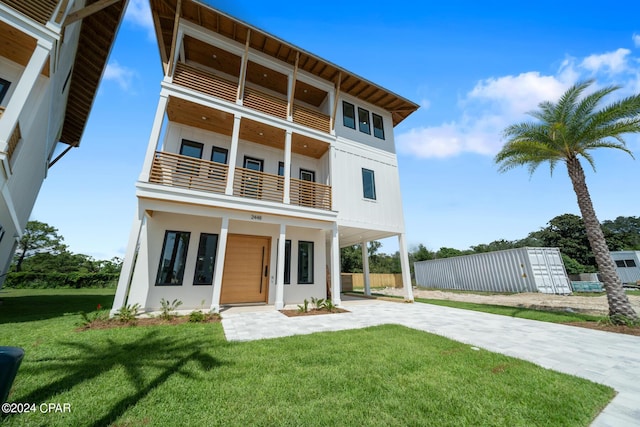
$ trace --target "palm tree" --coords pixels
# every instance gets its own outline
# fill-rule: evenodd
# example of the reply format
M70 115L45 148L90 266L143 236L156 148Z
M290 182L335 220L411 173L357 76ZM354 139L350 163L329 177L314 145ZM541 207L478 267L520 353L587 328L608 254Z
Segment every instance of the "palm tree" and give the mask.
M640 132L640 95L631 96L597 109L598 105L602 99L621 87L612 86L597 90L590 94L582 96L583 91L593 84L593 79L576 84L567 90L556 103L545 101L539 104L539 109L528 114L538 121L513 124L505 129L503 135L507 141L495 158L501 173L519 166L527 166L531 174L543 163L549 162L552 174L558 162L564 162L571 180L586 229L588 239L601 275L609 304L609 315L613 323L621 323L627 320L638 321L638 316L631 306L620 281L592 203L580 157L586 160L595 171L595 163L590 151L599 148L612 148L624 151L633 157L623 138L623 134Z

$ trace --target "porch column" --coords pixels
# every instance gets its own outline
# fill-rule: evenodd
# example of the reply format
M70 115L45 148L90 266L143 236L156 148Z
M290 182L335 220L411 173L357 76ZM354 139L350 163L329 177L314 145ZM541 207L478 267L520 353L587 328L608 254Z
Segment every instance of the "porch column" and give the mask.
M134 218L131 229L127 248L118 282L117 289L111 311L110 312L110 316L114 316L116 312L126 305L135 266L134 263L144 220L144 217L139 212Z
M160 98L158 104L153 124L143 165L141 173L138 180L144 182L149 182L150 173L155 153L158 149L159 141L168 101L168 93L164 88L160 94Z
M278 244L277 261L276 290L275 303L275 307L278 311L284 308L284 280L285 258L286 229L286 224L280 224L280 228Z
M337 223L334 223L331 232L331 263L330 267L332 296L332 301L335 306L341 306L341 295L340 260L339 232Z
M6 153L8 148L8 142L17 124L24 107L28 100L43 69L50 54L51 46L42 44L39 40L22 74L8 103L0 121L0 153ZM6 168L7 174L10 169Z
M218 241L217 256L216 256L213 286L213 290L210 311L218 313L220 309L220 299L226 251L229 222L229 217L223 217L220 231Z
M225 192L226 195L233 195L233 187L235 172L235 168L237 157L238 146L239 140L239 136L241 121L241 116L235 114L234 119L231 144L229 152L228 166L227 181Z
M364 292L365 295L371 295L370 282L369 262L368 255L368 242L364 240L361 244L362 248L362 258L363 270Z
M285 138L284 161L284 174L283 197L283 203L290 204L290 200L291 166L291 154L292 132L291 130L286 130Z
M399 253L401 266L405 301L413 302L414 298L413 294L408 256L408 252L405 239L405 234L401 232L398 236Z

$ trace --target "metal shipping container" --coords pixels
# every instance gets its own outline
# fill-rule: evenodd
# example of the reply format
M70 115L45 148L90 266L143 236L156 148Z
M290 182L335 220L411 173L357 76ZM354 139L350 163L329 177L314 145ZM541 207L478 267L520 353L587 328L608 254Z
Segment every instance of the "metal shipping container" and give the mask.
M638 281L640 281L640 251L615 251L611 252L611 256L615 263L617 271L622 283L629 283L634 284Z
M526 247L514 249L425 261L414 263L417 286L445 289L469 290L499 292L538 292L556 294L571 294L570 284L560 252L558 248L545 248Z

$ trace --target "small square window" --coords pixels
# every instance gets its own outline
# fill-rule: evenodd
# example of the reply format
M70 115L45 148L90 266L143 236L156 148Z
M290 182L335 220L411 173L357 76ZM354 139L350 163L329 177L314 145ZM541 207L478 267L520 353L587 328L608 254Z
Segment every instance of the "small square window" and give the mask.
M375 137L385 140L384 129L383 120L382 116L372 113L373 121L373 132Z
M375 176L374 171L367 169L362 169L363 193L363 197L369 199L374 200L376 199L375 180Z
M214 162L218 163L227 164L228 158L228 152L227 148L213 147L212 151L211 160Z
M347 102L343 100L343 125L352 129L356 129L355 122L355 109L354 105Z
M615 262L617 267L625 267L625 263L624 260L616 260Z
M358 107L358 114L359 130L364 133L369 134L371 133L370 128L370 124L369 111L362 108Z
M636 267L636 264L634 260L632 259L628 259L630 260L625 260L626 266L627 267Z

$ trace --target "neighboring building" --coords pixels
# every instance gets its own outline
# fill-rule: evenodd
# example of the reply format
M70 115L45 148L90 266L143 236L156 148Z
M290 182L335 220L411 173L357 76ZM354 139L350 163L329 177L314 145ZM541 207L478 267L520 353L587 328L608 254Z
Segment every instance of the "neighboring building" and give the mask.
M324 298L329 294L335 304L340 304L340 248L397 235L407 300L413 300L412 295L393 128L419 106L352 73L205 4L191 0L151 0L151 6L164 74L147 152L136 189L138 206L112 311L137 303L146 311L159 309L161 299L183 301L183 307L219 310L222 304L272 303L277 308L313 297ZM363 254L365 271L369 268L365 250Z
M0 0L0 276L1 284L10 265L16 245L25 228L37 196L48 170L58 158L52 158L54 151L59 143L66 144L69 149L79 145L92 104L128 0L71 1L67 0Z
M616 265L617 272L623 284L640 284L640 251L611 251L611 256Z

